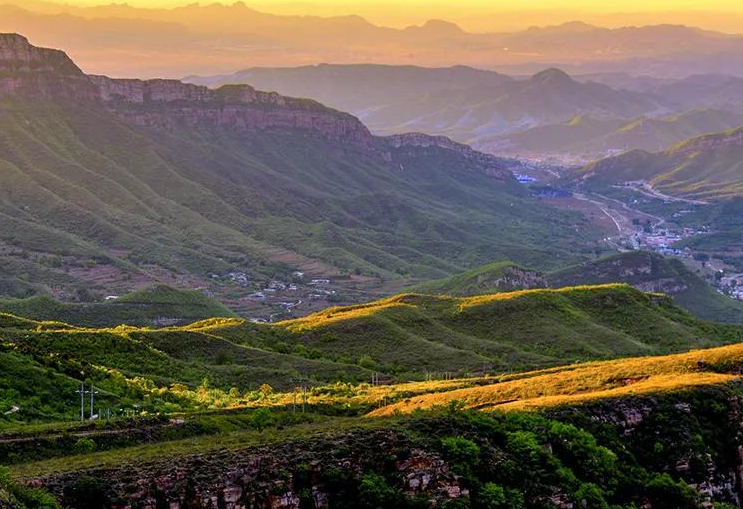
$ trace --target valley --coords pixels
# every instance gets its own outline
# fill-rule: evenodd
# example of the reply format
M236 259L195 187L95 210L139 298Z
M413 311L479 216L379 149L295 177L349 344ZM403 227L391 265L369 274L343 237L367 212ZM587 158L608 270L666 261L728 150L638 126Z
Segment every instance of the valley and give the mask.
M723 13L678 5L672 14L655 5L594 6L563 0L550 7L462 3L449 19L429 19L445 6L334 5L328 3L168 5L159 0L107 5L10 0L0 7L0 509L730 509L743 506L743 64L743 35L718 31L743 15L736 5ZM628 19L653 19L652 25L624 26ZM678 18L699 20L698 26L673 25ZM600 27L584 20L615 19Z

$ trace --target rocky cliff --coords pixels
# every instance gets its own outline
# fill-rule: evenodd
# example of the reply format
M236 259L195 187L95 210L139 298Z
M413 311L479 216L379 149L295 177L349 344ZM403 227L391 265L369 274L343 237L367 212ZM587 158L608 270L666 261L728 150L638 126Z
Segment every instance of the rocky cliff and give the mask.
M88 99L95 97L96 90L83 73L63 51L33 47L26 38L17 34L0 34L0 98L4 95L23 95L51 99L61 98Z
M324 138L351 144L371 150L377 150L377 142L366 127L357 119L351 115L328 108L314 101L286 97L276 93L258 91L247 85L228 85L215 90L174 80L122 80L90 75L89 80L97 87L99 96L108 108L127 120L140 125L164 129L173 129L180 125L221 127L236 131L285 130L297 130L315 133Z
M421 133L405 133L379 138L381 144L389 149L400 151L422 149L440 149L453 152L482 168L491 176L498 178L507 178L511 176L511 171L507 161L501 158L472 149L470 146L456 142L444 136L434 136Z
M361 149L370 156L392 161L391 151L437 148L454 152L490 175L501 179L510 177L510 171L502 159L481 153L442 136L430 136L418 133L398 135L382 138L373 136L363 123L354 116L327 107L313 100L287 97L274 92L259 91L248 85L226 85L216 90L175 80L157 79L152 80L116 79L103 76L85 75L63 51L35 47L23 36L12 34L0 34L0 95L19 95L35 98L84 100L101 104L124 120L140 125L158 129L173 130L180 126L220 127L239 132L272 131L299 131Z
M455 414L397 423L387 428L308 437L270 445L216 450L174 458L39 477L30 483L50 490L66 507L91 507L111 509L303 509L377 507L482 507L484 485L491 481L515 488L501 491L520 503L495 507L554 507L566 509L609 506L596 491L599 484L613 507L639 507L655 509L740 506L743 489L743 421L740 386L710 386L685 392L623 398L552 410L545 416ZM397 504L390 493L404 497L407 503ZM583 500L600 501L588 506Z
M461 479L438 454L415 447L407 436L390 431L380 431L349 434L310 442L290 442L273 446L190 456L175 463L132 464L122 468L92 473L113 502L110 507L119 509L190 509L194 508L245 509L249 508L282 509L349 507L348 497L352 497L352 481L368 473L392 469L399 480L398 487L406 496L423 496L439 505L447 500L468 496L468 490L462 486ZM36 480L34 484L45 487L68 506L74 507L77 501L70 488L80 481L79 473Z

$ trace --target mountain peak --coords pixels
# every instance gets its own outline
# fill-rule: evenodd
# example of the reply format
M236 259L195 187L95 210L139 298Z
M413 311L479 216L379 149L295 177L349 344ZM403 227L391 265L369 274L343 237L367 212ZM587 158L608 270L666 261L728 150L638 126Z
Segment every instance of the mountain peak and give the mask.
M32 45L26 37L15 33L0 33L0 70L19 72L51 72L82 76L82 72L63 51L37 47Z
M428 33L441 34L460 34L465 32L456 24L448 21L437 19L430 19L420 26L411 26L406 29L411 30L424 31Z
M542 85L549 84L572 83L575 81L564 71L553 67L544 70L532 76L529 82Z

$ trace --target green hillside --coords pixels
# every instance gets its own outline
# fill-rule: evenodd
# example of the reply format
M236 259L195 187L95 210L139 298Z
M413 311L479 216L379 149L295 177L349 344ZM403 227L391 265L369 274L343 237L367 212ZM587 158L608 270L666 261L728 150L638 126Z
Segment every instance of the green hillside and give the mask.
M637 150L598 161L587 166L580 171L578 176L586 187L590 189L632 181L644 181L654 189L663 193L681 197L699 200L719 200L742 196L743 189L743 129L735 129L729 131L692 138L661 152L653 153Z
M372 371L394 380L423 379L426 373L505 372L564 364L575 361L672 352L716 345L741 339L741 329L701 322L673 305L670 299L660 295L643 293L628 286L613 285L549 290L532 290L461 298L407 294L360 306L330 309L308 317L275 324L253 324L237 318L212 319L185 326L155 330L122 326L110 329L81 329L54 322L37 322L0 314L0 352L5 370L0 381L0 406L8 408L19 406L22 410L5 418L32 421L64 418L75 410L69 399L81 379L92 380L101 390L101 405L143 405L149 409L187 409L229 401L265 384L289 390L298 383L321 384L342 380L354 382L370 380ZM217 391L207 398L205 386Z
M564 123L534 127L520 132L480 141L480 146L492 148L502 147L507 153L528 152L543 154L572 154L587 157L600 157L614 151L624 151L632 149L640 149L648 151L659 151L693 137L706 133L722 131L743 125L743 114L732 111L705 109L695 109L664 117L642 117L630 120L616 119L592 118L582 115Z
M605 284L619 282L632 285L645 291L660 292L672 296L676 304L698 317L718 322L743 323L743 303L718 293L715 289L677 259L664 257L655 253L639 251L631 251L583 263L575 266L549 273L547 276L550 286L559 287L577 285Z
M23 299L0 299L0 312L26 317L34 320L49 321L61 321L79 326L92 327L111 327L123 324L144 326L149 325L168 325L183 324L216 316L228 317L235 316L230 309L205 295L203 291L195 290L180 290L163 285L159 285L148 289L133 292L117 298L98 303L64 303L47 296L40 296Z
M474 295L504 291L509 291L547 286L545 276L537 271L526 269L508 261L492 263L463 273L413 286L410 291L429 294L441 294L457 296L462 295Z
M21 298L38 292L74 294L82 288L104 294L122 294L130 279L167 281L179 276L195 278L193 286L204 286L211 276L239 271L252 280L297 270L368 275L385 279L438 278L480 265L493 258L518 259L532 266L549 267L579 259L591 234L580 215L562 212L535 201L511 176L501 159L434 144L393 146L388 140L373 137L357 119L308 100L266 97L245 102L242 94L260 94L249 88L226 87L185 108L182 102L162 100L131 104L114 97L105 102L91 96L106 78L91 83L83 74L57 75L53 69L11 76L30 82L22 94L0 94L0 260L0 292ZM226 107L240 109L253 125L247 129L220 118ZM179 94L192 89L178 82L168 82L170 93ZM130 86L159 87L161 83L130 82ZM51 102L45 94L62 95ZM67 58L55 53L55 61Z

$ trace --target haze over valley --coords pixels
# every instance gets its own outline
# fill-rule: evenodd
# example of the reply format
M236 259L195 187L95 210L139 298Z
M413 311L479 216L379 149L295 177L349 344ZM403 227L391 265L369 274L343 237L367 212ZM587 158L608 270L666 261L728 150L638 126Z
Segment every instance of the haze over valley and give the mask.
M457 9L424 0L398 6L371 1L340 5L331 1L177 5L166 1L102 5L80 1L8 0L0 6L0 509L727 509L743 506L743 379L743 35L741 6L721 0L708 7L657 2L593 5L581 0L492 6L467 0Z

